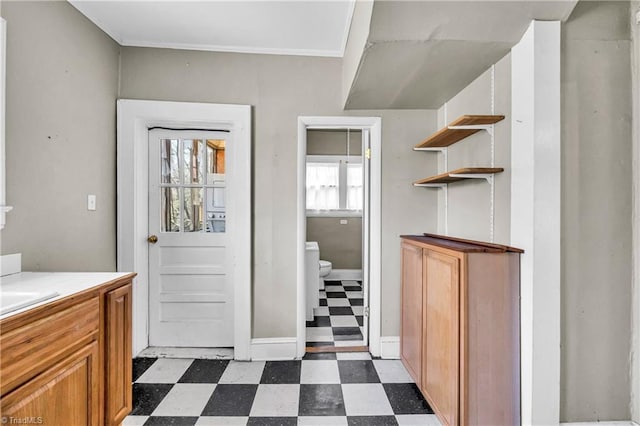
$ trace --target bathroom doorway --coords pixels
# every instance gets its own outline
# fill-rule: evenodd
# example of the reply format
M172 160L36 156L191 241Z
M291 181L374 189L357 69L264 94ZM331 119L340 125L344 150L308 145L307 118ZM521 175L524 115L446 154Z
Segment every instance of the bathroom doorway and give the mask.
M363 283L363 226L364 186L363 147L368 145L366 131L346 129L307 129L305 198L306 208L306 260L305 264L307 280L306 335L306 351L350 347L363 347L368 345L367 332L368 326L365 315L365 287ZM319 269L319 277L315 277L316 269Z
M305 352L333 352L349 350L371 351L375 356L379 352L380 320L380 234L380 160L379 155L380 119L361 117L301 117L299 130L298 233L299 240L298 277L298 356L303 356Z

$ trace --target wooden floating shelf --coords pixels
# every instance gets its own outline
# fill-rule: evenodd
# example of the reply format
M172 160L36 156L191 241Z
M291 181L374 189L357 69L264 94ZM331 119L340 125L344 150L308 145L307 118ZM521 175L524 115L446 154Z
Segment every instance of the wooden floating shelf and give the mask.
M433 176L414 182L414 185L418 186L435 185L443 185L463 180L469 179L486 178L486 175L494 175L492 174L503 172L504 168L462 168L438 175Z
M447 147L483 129L504 119L504 115L463 115L444 128L435 133L420 143L414 148L440 148Z

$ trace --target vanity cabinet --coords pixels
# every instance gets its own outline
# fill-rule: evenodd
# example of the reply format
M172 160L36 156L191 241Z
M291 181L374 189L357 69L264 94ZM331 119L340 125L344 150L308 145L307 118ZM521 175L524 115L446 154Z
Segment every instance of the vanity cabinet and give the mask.
M105 350L106 358L105 362L106 400L105 411L107 424L119 425L132 409L132 370L131 366L132 354L131 341L132 317L132 284L128 284L106 293L105 304L106 321Z
M122 277L0 320L0 396L1 416L6 417L8 423L38 423L56 425L92 426L119 425L132 408L131 391L131 305L132 280L135 274L129 274Z
M38 424L65 425L99 425L99 367L98 342L93 342L72 353L59 362L46 369L39 375L19 387L14 391L1 399L2 415L9 423L18 418L25 423ZM26 423L22 419L29 419Z
M426 234L422 236L402 236L402 293L401 360L443 425L504 424L520 424L519 285L520 250L511 247Z

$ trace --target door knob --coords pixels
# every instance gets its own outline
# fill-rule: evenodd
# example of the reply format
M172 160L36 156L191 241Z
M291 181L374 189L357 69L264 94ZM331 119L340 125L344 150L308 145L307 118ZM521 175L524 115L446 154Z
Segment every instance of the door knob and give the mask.
M155 235L152 235L148 237L148 242L153 244L157 243L158 239L159 238Z

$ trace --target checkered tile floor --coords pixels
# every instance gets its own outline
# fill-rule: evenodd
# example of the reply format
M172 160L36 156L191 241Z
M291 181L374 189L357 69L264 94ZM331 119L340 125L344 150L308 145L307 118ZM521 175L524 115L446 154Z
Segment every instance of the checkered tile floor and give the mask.
M321 290L319 296L319 307L314 309L314 321L306 321L306 334L307 346L364 346L364 318L363 314L364 304L362 285L361 281L343 280L345 281L325 281L325 290Z
M440 425L400 361L372 359L368 353L310 353L301 361L243 362L220 360L153 358L139 358L134 360L133 411L123 422L123 426L142 425L339 425L389 426L394 425Z

